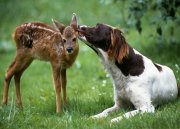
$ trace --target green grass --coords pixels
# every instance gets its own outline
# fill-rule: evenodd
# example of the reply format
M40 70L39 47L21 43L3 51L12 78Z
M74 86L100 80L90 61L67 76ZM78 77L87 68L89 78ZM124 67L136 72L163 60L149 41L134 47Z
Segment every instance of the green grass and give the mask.
M63 104L61 107L61 113L57 114L55 112L55 96L52 78L51 68L49 63L36 60L30 66L24 73L21 80L21 89L23 105L23 111L17 108L15 102L15 92L13 78L10 85L8 106L5 109L0 106L0 129L34 129L38 128L49 129L107 129L111 128L120 129L180 129L180 100L179 98L173 102L161 106L157 108L156 113L150 114L137 115L131 119L125 119L114 125L110 126L110 120L113 118L131 110L130 108L122 109L106 118L99 120L93 120L89 118L92 115L96 114L113 105L112 83L100 63L98 58L94 52L80 41L80 52L76 61L72 68L69 69L67 74L68 80L67 88L68 100L68 104L67 108L63 108ZM54 18L68 25L71 18L72 13L76 12L78 17L79 23L90 25L94 25L98 22L108 23L114 26L121 25L121 16L114 14L119 14L119 7L116 5L105 5L96 0L86 2L83 0L72 1L74 0L62 0L61 2L54 0L51 2L47 0L31 1L26 0L19 2L18 0L10 1L1 0L0 5L0 17L3 17L0 22L0 96L2 96L3 85L5 72L8 66L15 56L15 46L11 36L16 26L28 21L41 21L51 24L51 18ZM179 48L180 48L179 37L176 44L166 40L170 36L165 32L161 38L154 34L155 27L146 26L141 36L132 28L125 36L130 44L142 53L157 63L164 64L172 68L176 76L178 82L180 82L180 67ZM167 26L173 23L168 23L164 28L168 31ZM179 31L177 31L177 37L180 35L178 35Z
M23 111L19 110L15 105L15 95L13 79L10 86L9 97L9 101L8 105L4 110L1 106L0 111L0 127L5 129L8 128L48 128L77 129L75 128L82 129L96 129L123 128L127 129L136 128L143 128L147 129L154 128L158 129L165 128L171 129L172 128L180 128L179 121L180 123L180 99L176 100L176 101L162 106L158 108L155 114L147 114L135 116L134 118L128 120L124 120L110 127L109 120L119 115L133 109L121 109L118 113L114 113L105 119L99 120L93 120L89 119L90 116L100 112L104 109L109 107L113 105L112 89L112 85L110 79L106 75L94 52L88 48L80 42L80 52L78 58L76 62L72 68L68 70L68 84L67 88L68 96L68 106L65 110L62 105L62 110L60 114L55 114L55 97L52 80L51 69L50 64L46 63L48 62L34 61L32 64L25 72L22 77L21 86L21 90L24 108ZM9 51L0 55L1 61L0 72L0 84L3 86L3 84L5 69L14 56L15 51ZM162 56L154 59L156 60L164 60ZM174 65L170 63L166 64L172 65L176 69ZM1 92L3 87L1 86L0 90ZM179 69L178 72L178 78L179 76ZM2 97L2 92L0 94Z

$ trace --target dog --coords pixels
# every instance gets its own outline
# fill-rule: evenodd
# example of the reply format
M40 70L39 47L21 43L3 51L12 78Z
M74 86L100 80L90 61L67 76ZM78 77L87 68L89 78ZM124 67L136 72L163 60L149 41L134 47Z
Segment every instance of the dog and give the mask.
M107 117L111 113L116 111L121 108L124 102L126 103L130 102L135 108L135 110L126 113L121 116L115 118L111 120L111 123L120 121L124 118L129 118L139 113L144 113L146 112L151 113L155 113L155 107L161 104L172 101L176 99L178 95L178 88L175 76L172 70L166 66L154 63L148 58L143 55L133 48L127 43L125 38L122 33L119 29L106 24L102 24L98 23L96 26L92 27L85 26L80 24L78 29L79 33L79 39L86 43L90 47L96 52L105 68L111 76L113 83L114 94L114 98L115 104L111 107L106 109L102 112L96 115L92 116L93 119Z

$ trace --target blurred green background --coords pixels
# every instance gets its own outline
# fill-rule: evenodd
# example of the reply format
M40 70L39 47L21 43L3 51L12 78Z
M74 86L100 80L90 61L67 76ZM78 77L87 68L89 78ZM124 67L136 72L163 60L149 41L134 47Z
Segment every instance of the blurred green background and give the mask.
M2 92L5 72L8 66L15 56L15 44L12 38L12 35L15 30L16 26L26 22L39 21L52 25L51 18L53 18L66 25L68 25L71 19L72 13L76 13L78 19L78 23L93 26L97 23L105 23L117 27L123 31L128 43L143 54L151 59L155 62L166 65L173 69L178 82L180 82L180 8L180 4L179 0L92 0L86 1L84 0L0 0L0 96L2 96ZM80 52L76 61L72 68L68 72L68 81L67 88L69 105L65 110L62 106L62 113L57 115L55 112L55 98L52 80L52 73L49 63L38 61L34 61L30 67L25 72L22 77L21 86L21 91L23 100L24 110L22 112L15 108L15 93L13 79L10 86L8 107L4 110L0 105L0 128L54 128L97 129L121 128L125 129L138 128L160 128L158 129L167 128L180 128L180 103L179 99L173 103L160 107L154 115L150 114L146 114L142 116L138 116L129 120L124 120L116 125L110 127L109 121L116 116L133 109L124 109L103 120L96 121L89 119L89 116L93 115L113 105L112 83L99 61L97 55L88 47L79 40L80 48Z
M118 27L124 32L130 44L136 44L136 47L140 46L140 50L142 44L144 45L151 44L147 47L154 47L161 51L165 46L169 48L174 49L179 48L179 44L180 40L179 36L180 32L180 7L179 9L180 2L177 0L154 0L150 1L146 0L93 0L89 1L77 0L52 0L51 2L47 0L40 0L38 1L34 0L30 1L26 0L22 1L18 0L0 0L0 18L1 16L0 25L0 51L6 51L6 49L13 49L14 45L12 39L12 35L14 31L16 26L21 24L25 22L35 21L39 21L47 23L52 25L51 18L56 19L61 22L68 25L71 18L72 12L77 14L79 24L94 25L99 22L109 24L113 26ZM175 54L179 50L174 50ZM158 43L154 44L151 43Z

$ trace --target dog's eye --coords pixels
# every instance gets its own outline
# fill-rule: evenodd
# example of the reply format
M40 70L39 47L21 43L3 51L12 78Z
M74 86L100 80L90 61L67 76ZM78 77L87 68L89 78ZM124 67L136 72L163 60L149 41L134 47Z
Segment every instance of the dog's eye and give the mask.
M75 42L76 42L76 38L73 38L72 41Z
M63 39L64 44L66 41L66 39Z

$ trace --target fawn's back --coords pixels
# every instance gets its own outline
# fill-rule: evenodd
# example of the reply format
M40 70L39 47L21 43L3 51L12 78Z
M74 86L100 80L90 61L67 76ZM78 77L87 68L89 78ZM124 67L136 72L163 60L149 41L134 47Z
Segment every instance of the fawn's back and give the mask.
M17 48L17 52L20 53L28 55L28 58L44 60L50 61L51 60L54 58L61 58L63 51L63 45L62 38L60 32L53 27L50 26L39 22L32 22L30 23L26 23L22 25L17 27L15 32L14 35L14 39L16 43Z

